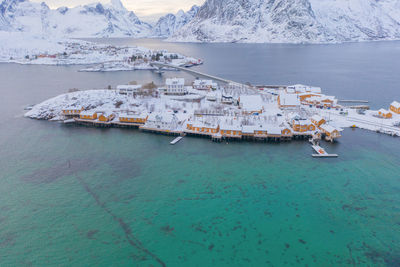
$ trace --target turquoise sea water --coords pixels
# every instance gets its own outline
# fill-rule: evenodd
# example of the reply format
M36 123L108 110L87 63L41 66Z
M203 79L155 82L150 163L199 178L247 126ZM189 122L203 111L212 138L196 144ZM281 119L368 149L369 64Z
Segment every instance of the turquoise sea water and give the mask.
M62 125L50 122L29 120L22 117L24 105L37 102L65 91L71 87L98 87L105 84L117 84L132 80L159 79L149 72L92 74L76 72L77 67L24 66L0 64L2 82L1 93L8 96L0 100L4 116L0 125L0 266L400 266L400 139L360 130L346 130L340 142L335 144L323 143L327 150L340 155L339 159L317 160L312 158L309 143L298 141L278 144L266 143L212 143L209 139L186 138L174 146L170 146L171 137L143 133L135 130L117 129L100 129ZM385 77L372 77L385 85ZM387 92L392 98L397 95L390 87Z

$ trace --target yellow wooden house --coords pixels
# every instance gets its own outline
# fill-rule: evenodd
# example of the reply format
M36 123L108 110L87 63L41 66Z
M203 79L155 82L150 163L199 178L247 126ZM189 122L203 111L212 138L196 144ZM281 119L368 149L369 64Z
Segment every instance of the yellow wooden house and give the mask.
M110 113L104 112L106 113L102 113L99 117L99 121L104 122L108 122L112 121L115 117L115 114L114 113Z
M295 132L307 132L314 131L316 130L316 126L309 120L300 119L296 119L292 121L292 127Z
M380 109L378 112L378 114L381 118L390 119L392 118L392 113L389 111L384 109Z
M71 107L73 106L65 108L62 110L62 114L66 116L79 116L80 113L84 110L83 107Z
M227 124L221 124L220 127L220 134L225 137L228 137L241 138L242 134L242 127L238 125L232 124L233 125Z
M82 111L80 114L80 119L85 120L95 120L99 117L98 116L96 111Z
M323 125L321 125L320 129L325 135L329 141L334 141L336 139L341 137L340 130L332 126L325 124Z
M318 115L315 115L311 117L311 122L318 127L322 126L321 125L326 123L326 120L325 119Z
M119 117L119 121L123 123L128 123L141 124L145 124L147 120L148 116L147 114L121 114Z
M215 124L211 124L200 122L188 122L187 125L187 130L199 134L204 134L209 135L218 133L220 130L219 125Z
M400 114L400 103L396 101L394 101L390 106L390 111L391 111L397 114Z

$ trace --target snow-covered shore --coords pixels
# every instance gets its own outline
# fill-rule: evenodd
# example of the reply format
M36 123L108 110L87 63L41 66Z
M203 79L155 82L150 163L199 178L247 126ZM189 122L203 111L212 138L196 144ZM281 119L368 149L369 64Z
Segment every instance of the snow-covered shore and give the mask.
M295 108L284 108L279 99L276 95L277 90L256 91L252 89L236 92L221 88L215 91L198 90L191 88L186 95L177 96L161 94L159 89L152 89L144 94L131 95L118 93L118 90L90 90L67 93L47 100L33 107L25 116L33 119L52 120L65 120L64 110L73 109L85 112L101 114L115 114L111 122L119 123L119 117L125 114L134 114L141 117L156 117L157 121L151 121L151 128L156 127L158 131L169 131L205 134L204 130L214 125L216 132L212 135L241 138L250 130L253 136L278 136L285 137L284 131L288 131L287 135L294 136L313 136L318 133L327 134L314 119L319 117L329 129L340 132L342 128L354 127L400 137L400 114L393 113L391 118L383 118L378 116L378 111L368 110L363 114L352 109L337 105L333 108L323 108L319 106L302 104ZM303 131L296 127L308 127ZM196 131L192 129L192 125L197 125ZM173 125L172 120L176 120Z

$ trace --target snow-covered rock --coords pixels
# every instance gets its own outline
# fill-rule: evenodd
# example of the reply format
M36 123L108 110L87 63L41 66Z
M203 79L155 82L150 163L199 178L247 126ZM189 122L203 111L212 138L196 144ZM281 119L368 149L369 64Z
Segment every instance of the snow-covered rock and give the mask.
M0 31L12 31L28 33L32 35L59 37L122 37L126 36L139 37L148 36L151 30L151 25L141 21L132 11L128 11L119 0L113 0L108 4L97 3L71 8L63 7L56 9L50 9L44 2L40 3L36 3L25 0L2 0L0 3Z
M261 43L265 42L286 43L327 43L353 41L384 40L400 39L400 0L394 0L255 0L207 0L193 19L174 34L169 40L187 42L250 42Z
M152 36L157 37L168 37L184 26L192 20L198 12L199 8L199 7L195 5L187 12L183 12L185 11L181 10L176 14L168 14L160 18L154 27L152 31Z

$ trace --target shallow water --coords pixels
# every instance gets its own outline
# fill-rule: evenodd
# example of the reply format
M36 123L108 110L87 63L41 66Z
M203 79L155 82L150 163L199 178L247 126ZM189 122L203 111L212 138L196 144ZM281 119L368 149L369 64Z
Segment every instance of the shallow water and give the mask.
M323 144L327 151L341 155L338 159L318 160L311 158L312 149L306 142L297 141L279 144L261 143L213 143L208 139L186 138L174 146L168 145L172 138L123 129L99 129L69 126L22 118L23 107L67 91L71 88L99 88L135 80L142 82L148 80L162 81L162 77L147 71L108 73L78 73L79 66L63 67L27 66L0 63L0 93L4 96L0 100L3 117L0 123L0 260L1 266L227 266L348 266L398 266L400 261L400 151L399 139L360 130L347 130L338 144ZM171 50L204 58L207 63L198 69L235 80L257 83L309 83L323 86L324 91L348 98L367 98L378 106L400 96L393 86L400 74L397 68L381 69L383 65L399 59L398 42L321 46L259 45L213 44L165 44ZM308 56L315 59L329 55L335 48L338 55L362 50L377 60L378 73L362 59L337 60L330 63L322 60L315 66L308 63L292 72L286 73L287 65L280 63ZM252 54L271 63L262 70L251 65ZM162 43L153 40L123 41L157 47ZM334 74L321 77L318 72L334 73L333 69L340 69L342 74ZM346 89L340 87L337 77L341 77ZM381 95L372 84L381 84ZM167 76L182 75L171 71ZM245 57L235 57L241 50Z

